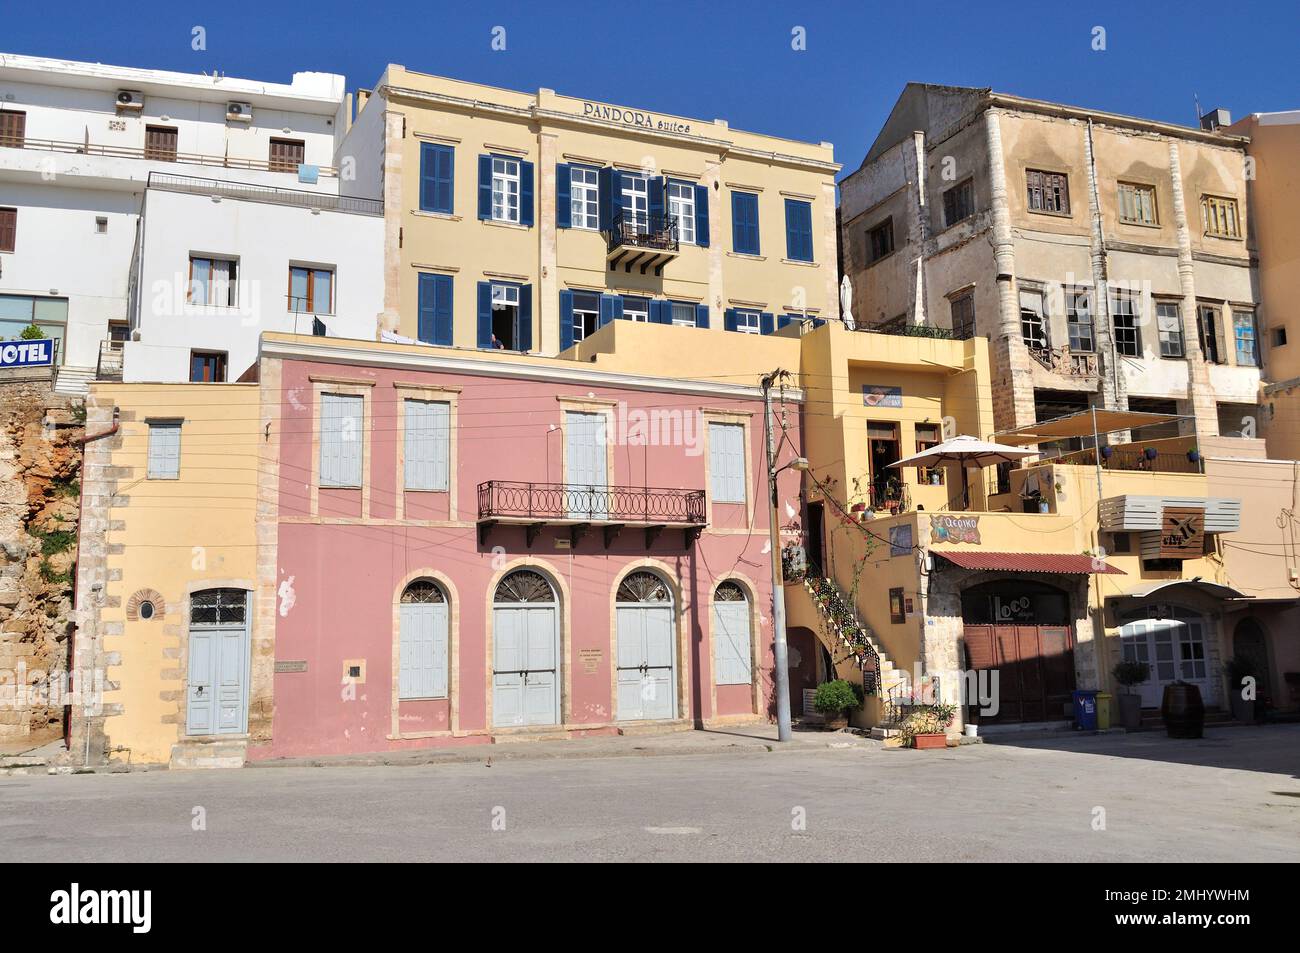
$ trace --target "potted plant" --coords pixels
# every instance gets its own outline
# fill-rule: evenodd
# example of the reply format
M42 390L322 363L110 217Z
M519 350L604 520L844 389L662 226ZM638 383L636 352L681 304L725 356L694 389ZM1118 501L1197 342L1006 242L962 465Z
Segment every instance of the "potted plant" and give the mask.
M823 715L828 730L838 730L848 727L848 711L860 707L861 700L851 683L841 678L820 684L814 692L813 704L816 711Z
M1254 659L1238 654L1231 657L1223 665L1228 684L1228 695L1232 717L1235 721L1252 724L1255 720L1255 693L1258 687L1259 675ZM1246 697L1248 678L1250 682L1250 697Z
M1126 689L1130 689L1147 681L1150 675L1150 667L1148 663L1137 661L1125 660L1118 663L1112 671L1115 681ZM1141 698L1138 693L1126 691L1116 694L1120 723L1127 730L1137 730L1141 724Z
M904 718L900 727L903 746L910 746L919 750L945 748L947 744L947 729L953 721L957 708L952 704L936 703L913 708Z
M929 476L929 481L931 486L938 486L942 485L942 473L937 469L931 469Z

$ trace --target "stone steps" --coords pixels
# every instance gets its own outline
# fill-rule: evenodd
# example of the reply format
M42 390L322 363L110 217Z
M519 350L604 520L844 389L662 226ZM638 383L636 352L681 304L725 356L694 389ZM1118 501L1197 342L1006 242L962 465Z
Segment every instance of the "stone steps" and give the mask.
M236 739L182 741L172 746L169 763L171 769L243 768L246 758L247 738L241 737Z

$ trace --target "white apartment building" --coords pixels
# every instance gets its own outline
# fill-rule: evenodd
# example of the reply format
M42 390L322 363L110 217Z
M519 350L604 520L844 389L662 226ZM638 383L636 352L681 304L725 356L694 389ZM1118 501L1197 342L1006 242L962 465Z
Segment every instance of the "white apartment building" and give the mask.
M58 342L58 390L76 393L95 375L140 380L234 379L252 363L260 331L317 329L319 333L374 338L375 316L382 307L380 205L339 198L339 170L332 165L336 140L350 108L342 75L298 72L285 84L0 54L0 338L13 338L33 322Z

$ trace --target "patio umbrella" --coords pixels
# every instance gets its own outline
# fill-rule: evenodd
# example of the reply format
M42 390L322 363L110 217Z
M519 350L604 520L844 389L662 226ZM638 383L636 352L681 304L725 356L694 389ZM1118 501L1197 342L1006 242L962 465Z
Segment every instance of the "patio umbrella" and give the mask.
M984 467L1007 462L1013 462L1039 452L995 443L966 435L959 435L923 451L901 459L891 464L890 467L919 466L933 466L943 463L955 462L961 465L963 495L963 504L969 509L969 484L968 467Z

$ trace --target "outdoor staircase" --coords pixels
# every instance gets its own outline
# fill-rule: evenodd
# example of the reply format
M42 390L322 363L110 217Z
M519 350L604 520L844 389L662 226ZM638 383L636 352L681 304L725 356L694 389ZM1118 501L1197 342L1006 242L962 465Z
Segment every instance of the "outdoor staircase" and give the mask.
M53 387L54 392L70 396L85 396L88 391L88 384L96 379L96 369L92 367L83 367L65 366L58 369Z
M855 608L832 581L825 578L805 577L802 588L823 623L816 631L819 638L836 662L851 658L860 671L865 700L864 711L871 724L872 738L884 738L899 732L896 721L897 705L896 700L911 695L909 674L893 664L873 630L861 621Z

